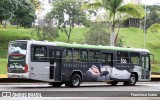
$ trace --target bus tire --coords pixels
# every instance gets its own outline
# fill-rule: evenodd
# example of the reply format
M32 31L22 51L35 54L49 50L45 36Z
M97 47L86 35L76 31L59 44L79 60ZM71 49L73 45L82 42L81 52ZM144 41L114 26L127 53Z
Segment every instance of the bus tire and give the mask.
M125 81L124 84L126 86L130 85L128 86L134 86L136 83L136 76L133 74L131 74L129 81Z
M63 84L60 82L52 82L48 84L51 85L54 87L59 87Z
M81 82L81 78L78 74L74 74L71 78L70 85L72 87L76 87L80 86Z

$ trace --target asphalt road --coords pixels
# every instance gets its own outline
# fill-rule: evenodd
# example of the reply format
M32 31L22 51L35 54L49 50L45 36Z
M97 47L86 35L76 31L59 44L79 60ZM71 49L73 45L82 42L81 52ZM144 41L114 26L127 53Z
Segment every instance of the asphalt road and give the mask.
M4 99L8 100L9 97L12 97L12 99L19 99L19 97L20 97L26 100L27 98L36 100L35 99L37 98L38 100L41 99L53 99L54 97L54 100L85 100L83 99L92 100L118 100L116 99L121 100L119 99L126 100L150 100L159 100L160 98L160 82L139 82L135 85L137 86L124 86L122 85L124 84L120 83L116 86L111 86L107 84L102 83L86 84L81 84L81 86L77 88L71 88L65 87L63 84L61 87L57 88L51 86L46 83L0 83L0 99Z

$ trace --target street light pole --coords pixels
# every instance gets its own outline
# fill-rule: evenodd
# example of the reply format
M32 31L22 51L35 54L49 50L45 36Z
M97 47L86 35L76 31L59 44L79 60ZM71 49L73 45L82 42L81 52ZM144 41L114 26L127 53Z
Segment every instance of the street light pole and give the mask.
M146 3L145 5L145 10L144 23L144 48L146 48Z

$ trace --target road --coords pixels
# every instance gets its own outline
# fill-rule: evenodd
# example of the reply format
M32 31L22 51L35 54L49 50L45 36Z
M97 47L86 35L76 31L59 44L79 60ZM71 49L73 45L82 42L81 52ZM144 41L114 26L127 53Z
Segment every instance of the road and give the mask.
M11 93L13 98L18 99L15 97L37 97L41 98L41 97L49 99L61 100L76 100L74 99L82 100L86 99L99 100L105 100L106 98L110 100L114 100L122 98L124 100L128 98L132 99L131 100L135 99L138 100L142 100L142 96L144 99L145 100L159 100L160 96L160 82L139 82L135 85L137 86L124 86L122 85L124 84L120 83L116 86L111 86L107 84L102 83L86 84L81 84L81 86L77 88L71 88L65 87L63 84L61 87L57 88L47 84L48 83L0 83L0 98L1 96L4 100L6 98L2 97L2 92L7 92Z

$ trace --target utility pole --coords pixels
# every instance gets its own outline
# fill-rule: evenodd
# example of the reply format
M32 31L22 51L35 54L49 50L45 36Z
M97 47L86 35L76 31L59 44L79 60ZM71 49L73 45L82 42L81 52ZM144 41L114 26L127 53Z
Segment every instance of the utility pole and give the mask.
M146 48L146 3L145 5L145 10L144 23L144 48Z

